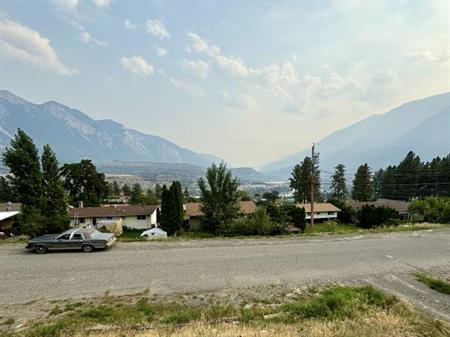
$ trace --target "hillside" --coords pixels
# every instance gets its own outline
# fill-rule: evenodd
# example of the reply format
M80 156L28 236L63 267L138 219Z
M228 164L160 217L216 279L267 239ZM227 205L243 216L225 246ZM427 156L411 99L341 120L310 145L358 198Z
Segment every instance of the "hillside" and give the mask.
M53 101L42 104L33 104L3 89L0 93L0 148L7 146L19 127L29 134L40 148L45 144L50 144L57 154L59 160L63 162L77 161L83 158L91 159L98 163L117 161L139 161L173 163L188 163L207 167L211 162L221 160L216 157L195 152L177 145L172 142L160 137L146 134L130 129L112 120L94 120L82 112Z
M332 170L335 165L342 163L346 165L348 172L354 172L361 163L367 162L372 168L377 169L400 161L409 150L414 150L423 160L428 160L434 157L448 154L450 150L450 92L414 101L404 104L384 114L372 116L350 126L332 133L320 141L318 147L320 154L320 167L324 170ZM289 176L290 172L295 164L302 161L304 157L310 155L310 149L306 149L284 159L267 165L262 172L285 178Z

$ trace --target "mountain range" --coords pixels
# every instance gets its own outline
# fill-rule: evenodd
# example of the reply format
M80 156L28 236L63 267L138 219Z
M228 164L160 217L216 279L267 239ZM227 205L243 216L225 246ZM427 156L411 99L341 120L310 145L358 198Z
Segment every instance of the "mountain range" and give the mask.
M220 159L214 156L195 152L177 145L170 141L160 137L146 134L130 129L112 120L94 120L82 112L53 101L40 104L33 104L5 90L0 90L0 150L4 149L10 142L19 127L32 137L36 144L40 147L46 144L50 144L61 162L73 162L85 158L100 163L116 161L127 161L134 162L138 161L172 163L184 163L193 164L205 167Z
M8 145L19 127L30 135L39 147L50 143L61 162L72 162L87 158L94 161L108 173L126 173L130 170L148 177L181 177L188 180L197 178L213 161L217 162L221 160L216 156L194 152L161 137L146 134L128 128L112 120L94 120L82 112L53 101L40 104L34 104L5 90L0 90L0 152ZM409 150L414 150L424 161L434 157L446 155L450 152L450 92L406 103L383 114L371 116L345 128L335 131L318 142L318 149L320 153L320 168L324 171L330 171L339 163L345 164L348 172L354 173L359 165L366 162L374 169L382 168L399 162ZM287 179L294 165L310 155L310 149L306 149L265 166L261 172L247 167L233 169L233 174L239 177L241 181L258 182L276 179Z
M345 164L348 172L354 173L358 166L366 162L374 169L383 168L391 164L397 164L411 149L424 160L429 160L437 156L447 155L450 151L450 93L445 93L406 103L383 114L371 116L361 121L333 133L318 142L320 169L330 171L339 163ZM263 168L264 173L286 178L288 177L294 165L300 162L307 156L311 156L311 149L306 149L275 162L271 163Z

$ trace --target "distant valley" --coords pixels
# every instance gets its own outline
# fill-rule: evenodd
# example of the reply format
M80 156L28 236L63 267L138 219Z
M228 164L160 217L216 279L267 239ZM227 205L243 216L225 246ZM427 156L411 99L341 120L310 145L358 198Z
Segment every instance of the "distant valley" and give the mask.
M110 174L126 174L138 176L147 181L158 182L178 180L187 184L195 183L199 177L203 176L207 167L213 162L218 162L223 160L213 155L199 153L182 147L161 137L146 134L128 128L112 120L95 120L80 111L52 101L41 104L35 104L4 90L0 92L0 150L5 149L19 127L27 132L40 148L47 143L51 145L61 162L73 162L82 159L92 159L103 172ZM320 153L320 169L330 172L337 163L345 164L349 173L353 173L360 164L367 162L374 170L400 161L409 150L413 150L425 160L450 153L450 92L406 103L384 114L371 116L361 121L333 133L318 142L318 149ZM294 165L310 155L310 149L306 149L265 166L261 171L248 167L233 168L233 173L245 184L287 179Z
M357 167L366 162L374 169L383 168L391 164L397 163L411 150L415 152L424 160L429 160L437 156L446 156L450 151L450 92L406 103L384 114L371 116L346 128L336 131L318 142L318 150L320 154L320 169L330 171L339 163L345 164L348 172L354 173ZM302 161L305 156L310 156L311 149L306 149L264 167L263 173L280 177L286 179L289 175L294 165Z

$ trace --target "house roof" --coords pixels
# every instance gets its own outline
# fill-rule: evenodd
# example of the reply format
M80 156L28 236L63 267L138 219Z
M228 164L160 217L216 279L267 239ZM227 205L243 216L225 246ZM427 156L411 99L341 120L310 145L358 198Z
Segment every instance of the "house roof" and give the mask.
M21 203L0 203L0 212L16 211L20 211L21 209Z
M0 221L2 221L6 219L10 218L20 213L21 212L15 211L9 211L3 212L5 211L0 211Z
M195 203L186 203L185 205L186 215L189 217L195 217L204 216L204 214L201 210L201 203L197 203L193 202ZM239 202L240 208L240 212L244 214L250 214L255 212L256 208L256 204L252 201L241 201Z
M340 210L339 208L330 203L314 203L314 213L319 212L339 212ZM311 204L309 203L304 203L300 204L295 205L300 208L304 208L306 213L310 213L311 211Z
M381 207L382 206L392 208L396 210L401 214L408 214L409 212L409 202L401 201L402 200L383 199L379 199L379 200L367 202L351 201L346 201L345 203L346 205L356 209L360 209L361 208L365 205L372 205L377 207Z
M135 205L113 205L115 206L99 207L91 207L73 208L69 210L70 217L117 217L128 216L147 215L152 215L159 206L157 205L145 205L141 206Z

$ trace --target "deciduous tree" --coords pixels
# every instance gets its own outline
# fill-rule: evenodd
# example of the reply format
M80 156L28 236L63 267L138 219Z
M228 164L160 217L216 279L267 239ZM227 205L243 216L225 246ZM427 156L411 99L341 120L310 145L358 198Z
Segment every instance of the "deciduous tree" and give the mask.
M198 185L201 192L201 209L205 216L208 229L212 232L217 234L231 221L236 218L240 210L238 201L239 201L238 187L239 185L238 179L232 176L232 171L227 169L226 165L222 162L219 166L215 164L208 168L206 174L206 181L203 177L198 180Z

